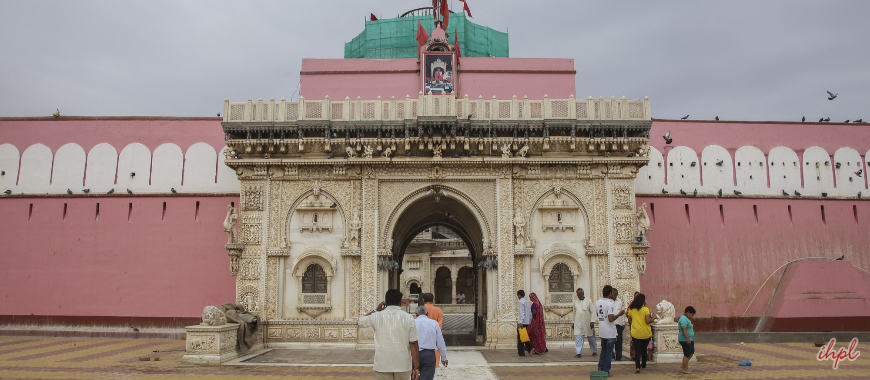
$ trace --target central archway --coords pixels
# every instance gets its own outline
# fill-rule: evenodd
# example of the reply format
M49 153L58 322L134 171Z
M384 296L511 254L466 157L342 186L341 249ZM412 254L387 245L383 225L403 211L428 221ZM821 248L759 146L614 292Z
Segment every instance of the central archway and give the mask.
M452 340L449 344L460 345L473 345L483 341L483 322L486 316L486 300L485 272L477 263L482 261L486 237L480 214L474 205L460 195L446 196L447 192L430 188L403 205L392 226L390 255L400 266L389 274L389 287L402 289L403 293L410 293L410 288L405 288L409 278L420 278L419 284L423 293L434 293L435 303L445 312L444 325L445 339Z

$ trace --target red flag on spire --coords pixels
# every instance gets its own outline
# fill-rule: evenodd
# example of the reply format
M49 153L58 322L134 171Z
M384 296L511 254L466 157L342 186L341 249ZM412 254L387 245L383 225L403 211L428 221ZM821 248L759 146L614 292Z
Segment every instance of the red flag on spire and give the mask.
M378 19L372 12L370 15L370 21L378 21Z
M457 64L460 64L460 59L461 55L460 46L458 40L458 31L459 30L455 29L454 38L454 44L456 49L457 55Z
M463 9L467 14L469 17L473 18L473 17L470 12L470 8L468 7L467 2L466 0L459 0L464 3L463 8Z
M449 11L448 7L447 0L441 0L440 14L442 15L442 21L441 28L446 31L447 28L449 23Z
M416 38L419 47L425 45L429 38L429 34L426 31L422 26L420 22L419 20L418 23L418 28Z

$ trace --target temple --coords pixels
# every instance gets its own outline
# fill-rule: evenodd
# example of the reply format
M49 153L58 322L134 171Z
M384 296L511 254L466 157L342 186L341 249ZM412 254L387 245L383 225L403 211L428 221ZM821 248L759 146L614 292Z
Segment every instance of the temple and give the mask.
M423 10L365 24L365 30L345 46L345 59L303 59L299 99L264 97L225 100L220 118L54 117L0 118L0 219L4 264L0 271L0 321L6 330L54 329L58 326L140 326L164 330L199 324L203 307L235 301L261 317L263 346L284 348L310 344L371 345L372 331L357 327L357 318L375 307L388 288L400 288L411 303L423 292L434 293L452 332L472 336L466 343L511 348L516 342L516 289L537 293L546 307L549 342L574 342L570 316L573 291L580 286L596 296L604 285L614 285L626 303L636 290L646 293L650 306L667 299L680 310L690 304L699 311L695 331L827 331L867 329L854 321L870 316L866 310L870 239L860 226L870 223L870 208L864 198L870 132L857 124L654 120L650 99L577 95L573 59L508 58L507 35L473 23L460 13L451 13L448 27ZM830 292L854 296L829 299L805 295ZM840 282L817 281L835 272Z

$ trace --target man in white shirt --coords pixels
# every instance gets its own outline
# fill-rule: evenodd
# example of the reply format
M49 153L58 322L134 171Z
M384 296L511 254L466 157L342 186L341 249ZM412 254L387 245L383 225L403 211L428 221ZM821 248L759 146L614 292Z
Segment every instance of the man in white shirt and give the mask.
M397 289L391 289L386 292L385 301L380 303L377 308L359 319L358 323L361 328L371 327L374 331L375 354L373 367L376 373L376 380L418 380L420 374L419 367L419 349L418 342L419 338L414 318L399 307L402 299L402 293Z
M459 293L457 296L457 303L462 304L466 303L465 302L465 294L464 296L463 292L459 292Z
M617 331L617 336L614 348L614 361L621 361L623 352L622 348L623 346L623 334L626 320L626 316L622 315L614 321ZM618 296L618 288L612 288L612 297L614 300L614 311L618 311L625 310L622 300Z
M518 341L517 350L518 348L518 355L522 357L525 356L525 352L529 352L531 355L532 346L530 342L522 342L519 331L520 328L527 328L530 323L532 318L531 311L531 304L524 298L525 294L524 290L518 290L517 295L519 300L518 303L517 337Z
M619 317L625 314L624 310L619 311L616 315L614 312L614 306L612 297L613 289L610 285L606 285L602 290L603 298L597 301L595 307L599 323L599 335L601 339L602 353L599 359L598 370L610 373L612 356L617 334L616 328L614 321Z
M435 321L428 318L428 309L424 306L419 306L416 310L416 317L415 322L419 337L418 343L419 349L420 371L420 380L433 380L436 372L436 359L435 350L439 350L441 362L444 366L448 365L446 346L439 324Z
M593 356L597 355L598 350L594 332L594 326L592 318L595 314L594 306L591 300L585 298L585 291L581 288L577 288L576 293L577 297L573 301L573 306L575 345L576 357L579 358L582 356L582 349L584 344L584 340L588 340L590 348L593 352Z

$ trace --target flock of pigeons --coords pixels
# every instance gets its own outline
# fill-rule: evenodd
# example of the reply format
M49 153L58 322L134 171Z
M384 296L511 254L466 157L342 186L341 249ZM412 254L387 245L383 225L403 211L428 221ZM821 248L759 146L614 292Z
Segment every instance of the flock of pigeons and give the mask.
M835 94L829 91L826 91L828 95L827 100L833 100L838 97L838 93ZM831 122L830 116L826 118L820 118L818 122ZM854 123L859 123L857 124L866 123L862 119L858 119L851 122ZM680 118L680 120L687 120L690 115L685 116ZM806 117L804 116L800 122L806 122ZM667 144L671 143L668 137L666 137ZM717 115L715 118L716 122L720 120ZM850 123L850 121L851 120L846 120L842 123Z
M671 138L671 131L669 131L664 135L662 136L668 145L673 142L673 138ZM829 91L826 91L828 95L828 100L833 100L837 98L839 94L835 94ZM862 177L863 169L860 169L853 173L858 177ZM865 123L862 118L852 121L852 123ZM830 122L830 118L821 118L818 122ZM722 166L725 161L721 160L715 163L718 166ZM737 190L733 190L734 194L738 196L743 193ZM795 190L794 193L795 196L799 196L803 195L799 191ZM684 196L689 194L680 188L680 193ZM784 190L782 192L784 196L790 196L791 194ZM723 194L723 190L719 189L718 194L721 198ZM690 117L688 114L680 119L682 120L686 120ZM693 193L694 197L698 195L698 191L696 188ZM662 194L668 194L669 192L663 188L662 190ZM862 196L862 192L858 192L857 196L860 200ZM828 193L822 193L822 197L827 197ZM806 121L806 117L802 117L802 122ZM841 168L839 163L836 166L837 169ZM720 120L717 115L714 120ZM849 123L851 120L847 120L843 123ZM691 166L695 166L694 161Z

